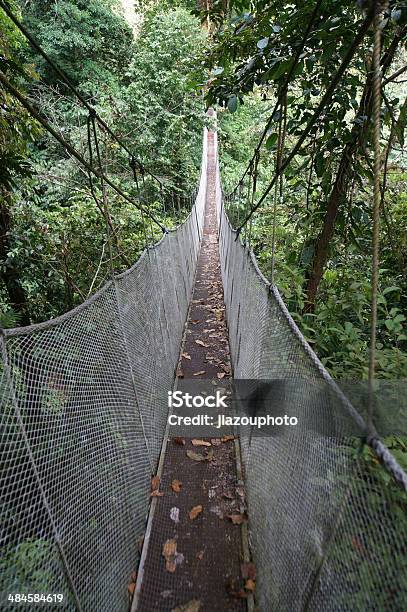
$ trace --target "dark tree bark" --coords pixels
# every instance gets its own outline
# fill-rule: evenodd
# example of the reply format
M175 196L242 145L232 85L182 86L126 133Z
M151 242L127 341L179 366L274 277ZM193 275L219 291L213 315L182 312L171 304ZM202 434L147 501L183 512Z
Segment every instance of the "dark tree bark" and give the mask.
M13 265L8 262L5 269L1 274L2 279L6 287L11 307L20 314L20 321L21 325L30 325L28 304L26 296L21 284L18 271ZM0 262L4 268L7 258L7 254L10 248L10 242L9 238L11 226L10 201L10 195L0 191Z
M367 117L362 126L356 124L353 128L350 141L346 145L343 150L334 184L328 200L324 221L321 231L316 241L312 266L306 281L306 300L304 312L309 313L314 311L316 298L329 255L329 246L334 234L336 220L341 206L345 199L348 186L352 176L353 164L361 145L366 138L370 127L370 121L372 113L372 77L368 74L356 116L363 115ZM405 36L407 29L403 28L394 37L382 59L383 75L391 64L399 44Z

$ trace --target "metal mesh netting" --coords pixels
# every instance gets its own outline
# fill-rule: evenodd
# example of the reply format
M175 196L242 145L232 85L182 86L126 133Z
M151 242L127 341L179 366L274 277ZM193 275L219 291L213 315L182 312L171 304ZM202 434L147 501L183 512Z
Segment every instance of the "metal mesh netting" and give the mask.
M220 254L232 358L235 379L245 379L248 386L257 380L271 381L270 398L279 404L279 414L297 415L298 426L272 435L256 435L249 426L240 428L241 444L248 498L251 548L257 569L257 603L260 611L294 612L298 610L361 610L406 610L407 604L407 478L384 445L376 440L369 446L363 443L365 430L364 422L335 384L307 343L288 312L276 288L271 287L258 268L255 258L234 231L225 212L219 170L217 174L217 206L220 229Z
M172 387L194 276L202 229L206 190L207 134L205 130L200 184L195 206L184 224L164 235L158 244L147 249L132 268L108 283L101 291L75 310L54 320L27 328L4 330L1 336L2 351L0 390L1 412L0 462L2 543L3 553L0 569L2 610L16 606L7 599L9 594L64 594L62 608L69 610L126 610L128 606L127 584L136 564L139 539L144 529L149 497L151 475L156 466L166 424L168 390ZM30 610L42 604L30 603Z

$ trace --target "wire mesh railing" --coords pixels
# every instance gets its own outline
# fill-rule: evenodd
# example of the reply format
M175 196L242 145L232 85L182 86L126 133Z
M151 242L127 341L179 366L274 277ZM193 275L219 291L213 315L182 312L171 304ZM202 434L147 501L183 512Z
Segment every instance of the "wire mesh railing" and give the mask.
M138 541L144 530L149 498L151 474L155 471L166 424L167 393L173 384L183 330L191 294L202 230L206 188L207 134L205 130L200 184L194 207L183 225L165 233L160 242L146 249L133 267L109 281L102 289L77 308L55 319L29 327L1 330L0 402L1 411L0 461L2 558L0 569L1 609L14 609L16 604L30 602L30 609L36 609L47 602L66 610L126 610L128 606L127 586L138 557Z
M232 202L224 202L218 164L217 173L217 203L221 261L234 379L245 379L246 387L256 388L256 381L264 381L266 411L273 404L280 414L295 416L299 421L295 428L285 428L283 433L259 435L253 427L240 427L240 434L249 510L249 531L253 556L257 571L256 591L258 609L264 611L294 612L301 610L328 611L405 610L407 605L407 476L378 436L368 438L365 423L329 375L302 335L289 313L276 287L270 285L261 272L249 246L233 228L225 211Z

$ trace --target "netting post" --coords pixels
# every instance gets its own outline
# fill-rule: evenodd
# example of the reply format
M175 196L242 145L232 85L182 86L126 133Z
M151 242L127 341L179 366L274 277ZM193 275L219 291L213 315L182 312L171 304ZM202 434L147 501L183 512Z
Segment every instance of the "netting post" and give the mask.
M44 506L50 522L56 546L57 546L62 565L62 568L79 612L83 610L69 567L67 559L64 551L62 545L58 531L41 479L30 445L14 387L6 346L6 341L3 328L0 328L0 340L1 354L6 382L10 391L11 399L27 452L37 483Z
M112 278L115 290L115 294L119 318L121 332L123 339L126 357L130 373L137 411L139 415L141 425L151 472L153 475L153 466L151 454L145 429L144 425L143 416L142 416L138 400L133 368L131 364L130 355L128 347L127 338L124 327L121 309L121 303L119 295L119 287L115 275Z

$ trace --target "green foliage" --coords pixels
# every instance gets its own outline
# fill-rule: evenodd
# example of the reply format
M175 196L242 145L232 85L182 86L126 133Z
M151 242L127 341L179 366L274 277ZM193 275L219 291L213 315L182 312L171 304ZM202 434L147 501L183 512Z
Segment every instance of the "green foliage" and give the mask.
M127 154L102 130L97 131L103 163L110 177L136 202L141 199L164 225L171 227L188 212L183 197L194 189L199 174L202 130L202 101L195 91L195 83L203 80L202 70L191 71L191 62L205 40L198 20L182 7L163 11L157 6L147 10L137 39L121 15L117 0L83 2L79 0L59 0L22 3L22 18L28 28L54 61L63 68L80 91L141 162L165 182L164 209L157 183L139 173L136 185ZM0 117L8 126L7 144L15 137L16 142L11 151L2 149L4 183L10 191L7 209L8 228L4 256L0 258L3 274L0 284L0 307L3 324L8 327L20 322L14 302L7 290L16 277L24 294L31 322L43 320L69 310L103 285L110 275L109 250L104 216L101 212L103 196L100 181L93 180L94 198L91 193L88 176L47 131L40 132L30 119L27 124L20 120L23 113L14 100L7 98L7 113ZM88 159L87 113L44 60L30 49L8 20L2 16L5 26L4 42L11 51L6 55L8 72L15 65L15 84L22 90L28 91L33 101L56 130ZM137 259L147 240L152 243L162 235L155 226L144 228L140 212L108 188L108 206L116 238L113 244L113 266L118 273ZM170 193L174 188L179 193L181 205L180 215L173 219Z
M21 542L16 548L12 547L6 550L0 562L1 590L4 594L4 592L22 593L30 592L45 593L58 592L58 553L54 544L44 539L32 539Z
M0 90L0 99L2 106L2 111L0 115L0 187L8 191L14 187L19 176L28 176L30 172L30 167L27 161L29 143L39 136L39 130L36 123L20 105L15 103L6 90ZM35 73L30 65L21 62L19 58L23 50L27 50L26 41L1 10L0 15L0 71L15 85L19 82L21 75L26 72L35 78Z
M50 58L64 70L75 84L81 86L85 93L94 95L97 100L102 92L107 93L114 84L115 79L120 79L124 68L131 60L133 44L133 36L130 28L119 13L119 3L115 0L60 0L56 2L48 0L36 0L35 2L21 3L27 28L34 33L36 38ZM57 76L43 58L31 55L41 73L48 83L55 83Z
M169 186L188 191L197 180L201 154L201 138L203 126L202 113L202 102L199 95L195 93L194 86L203 80L202 69L191 74L191 68L205 40L198 21L182 7L164 12L154 10L145 17L133 60L125 74L131 83L126 93L130 111L136 125L138 151L141 157L155 171L161 174Z
M371 121L359 107L371 62L372 29L370 30L355 55L330 104L298 154L284 172L283 197L277 200L276 282L300 328L334 376L366 378L370 333L370 300L372 201ZM277 95L286 79L315 3L240 2L230 1L226 12L224 2L213 2L210 15L214 24L213 43L203 59L210 72L206 101L226 109L220 111L222 176L226 194L236 186L274 109ZM396 165L396 173L387 177L381 237L381 262L379 312L376 368L379 377L407 377L407 349L404 313L407 306L407 288L405 272L405 238L407 231L404 166L406 160L391 149L403 142L405 123L403 87L389 84L386 88L386 102L383 106L382 146L390 148L390 163ZM292 149L353 40L364 15L354 2L337 3L329 0L322 4L296 68L291 76L287 99L285 155ZM338 204L334 230L314 312L305 315L307 281L312 272L318 241L330 199L337 181L345 181L346 189ZM251 220L252 243L264 273L270 277L273 194L273 190ZM260 154L254 204L260 198L274 175L279 122L282 115L280 108L272 118ZM407 10L397 2L391 2L383 31L383 47L386 52L398 38L407 20ZM249 209L250 201L244 188L240 200L228 211L236 226L243 220ZM346 176L339 176L340 162L348 144L360 137L362 144L350 151L350 170ZM402 48L394 57L395 69L402 64L405 55Z

